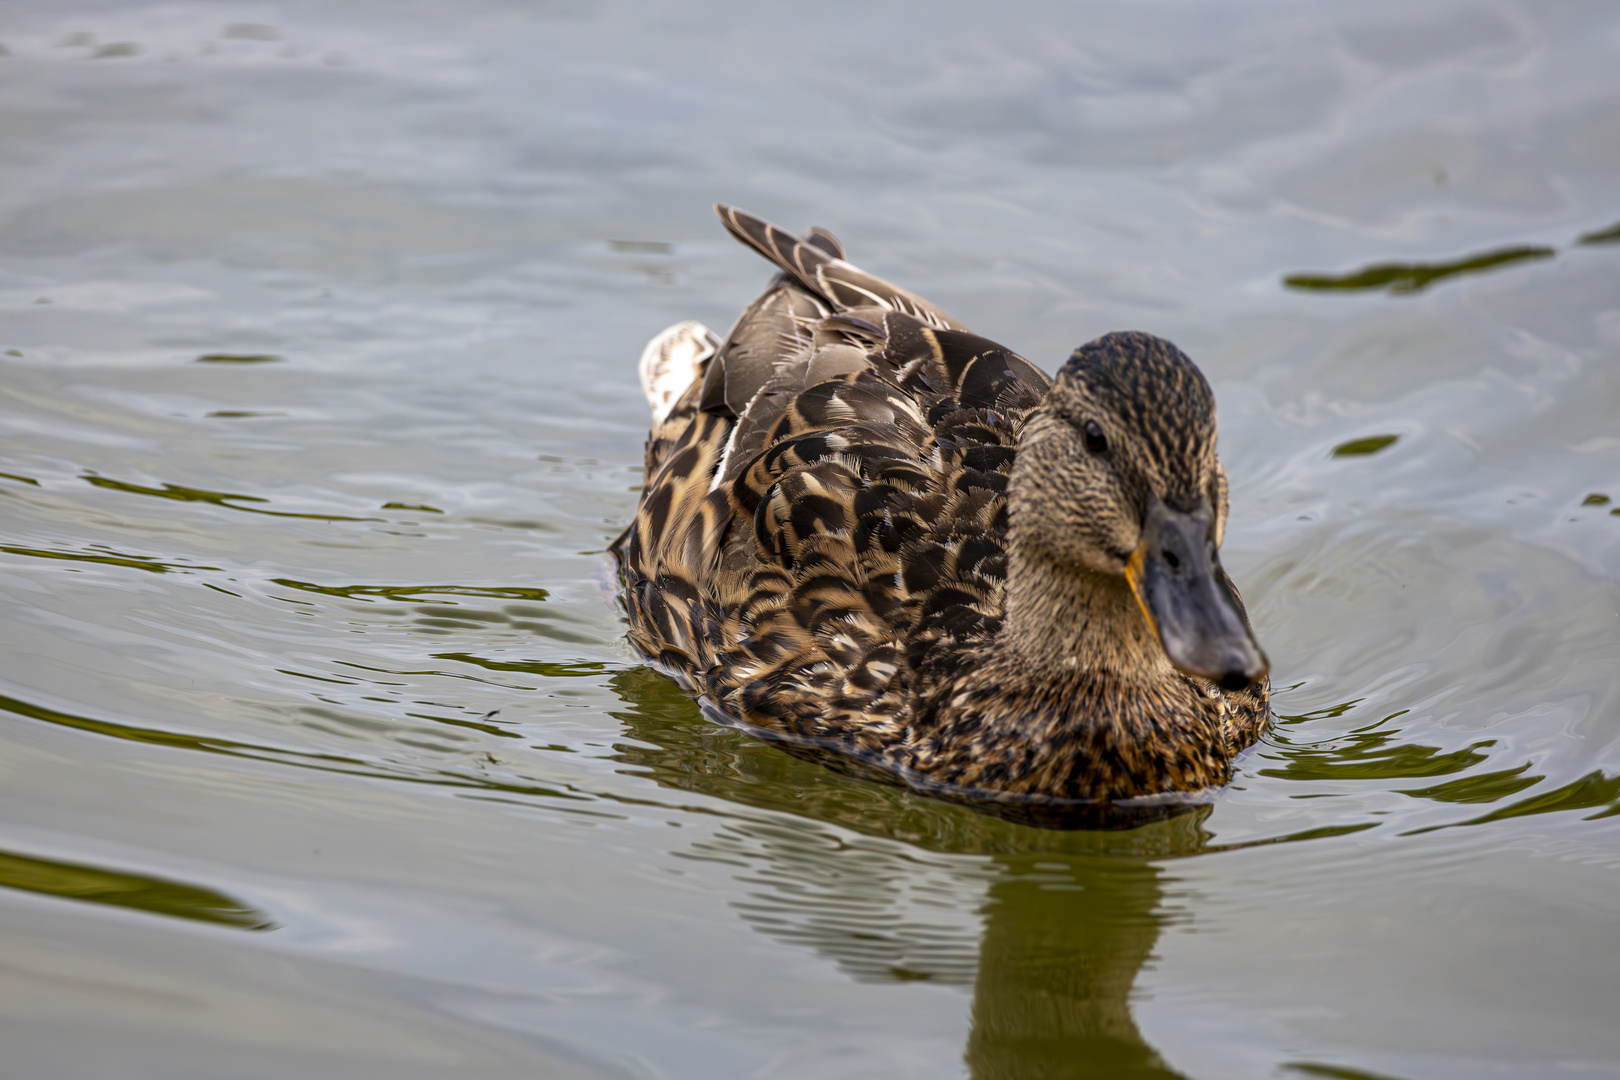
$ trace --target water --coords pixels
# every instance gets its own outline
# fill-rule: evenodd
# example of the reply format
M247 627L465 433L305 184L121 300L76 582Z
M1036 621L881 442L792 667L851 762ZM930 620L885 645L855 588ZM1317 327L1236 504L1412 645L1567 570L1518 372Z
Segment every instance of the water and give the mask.
M0 36L0 1030L8 1075L212 1077L1581 1077L1620 1073L1620 930L1620 248L1610 230L1620 218L1620 15L1607 3L1292 2L861 6L224 3L9 5ZM917 291L1051 371L1077 342L1123 327L1170 336L1203 366L1217 392L1234 504L1225 555L1275 667L1277 725L1211 811L1123 833L1045 833L831 774L716 726L623 647L602 552L633 511L646 418L633 366L645 338L682 317L724 328L768 274L711 216L718 198L791 226L831 226L860 265Z

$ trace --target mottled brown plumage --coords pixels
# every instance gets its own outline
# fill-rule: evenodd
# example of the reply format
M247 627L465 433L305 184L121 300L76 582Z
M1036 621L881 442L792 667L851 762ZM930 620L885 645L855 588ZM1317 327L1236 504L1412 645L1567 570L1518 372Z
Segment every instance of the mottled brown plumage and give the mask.
M647 441L645 489L634 521L616 543L633 646L696 694L710 712L847 770L915 786L947 797L996 805L1110 803L1144 796L1211 792L1230 780L1233 755L1259 737L1267 716L1266 666L1216 554L1226 516L1226 482L1215 452L1214 398L1198 369L1170 343L1141 333L1111 334L1078 349L1053 381L1013 352L971 333L930 303L844 263L839 242L820 229L799 238L733 209L719 208L726 227L782 270L717 348L693 329L693 378Z

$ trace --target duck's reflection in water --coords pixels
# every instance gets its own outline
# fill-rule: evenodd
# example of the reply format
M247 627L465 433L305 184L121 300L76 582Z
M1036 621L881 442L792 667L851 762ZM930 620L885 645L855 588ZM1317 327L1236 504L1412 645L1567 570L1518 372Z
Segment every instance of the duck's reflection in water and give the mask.
M1060 832L1017 825L896 789L843 777L701 719L692 702L666 680L643 668L618 674L614 685L629 706L615 715L627 725L618 760L665 786L797 815L803 823L739 816L680 854L746 867L738 876L751 890L737 909L750 924L776 939L813 949L861 981L926 981L972 988L972 1026L964 1055L973 1078L1179 1077L1142 1038L1131 1013L1131 989L1165 921L1159 870L1150 860L1198 850L1206 841L1200 810L1124 832Z
M1046 1078L1178 1076L1143 1039L1130 1012L1130 989L1159 936L1159 872L1140 861L1122 858L1103 865L1066 862L1072 872L1066 876L1036 869L1037 864L1057 865L1046 859L1002 856L1004 876L992 886L985 914L966 1057L975 1080Z

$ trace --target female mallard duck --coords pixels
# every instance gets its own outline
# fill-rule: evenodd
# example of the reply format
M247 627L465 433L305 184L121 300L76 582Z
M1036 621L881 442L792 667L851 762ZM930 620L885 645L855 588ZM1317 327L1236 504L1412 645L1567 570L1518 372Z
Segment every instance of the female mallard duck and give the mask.
M1267 663L1217 555L1229 506L1210 387L1196 366L1170 342L1142 333L1112 333L1076 350L1054 380L920 298L843 262L839 241L819 228L799 238L733 208L717 207L728 230L782 270L721 342L697 323L681 323L653 339L642 358L642 380L654 413L636 519L615 543L633 645L722 717L833 764L967 801L1097 804L1167 793L1209 792L1230 780L1234 754L1257 740L1267 716Z

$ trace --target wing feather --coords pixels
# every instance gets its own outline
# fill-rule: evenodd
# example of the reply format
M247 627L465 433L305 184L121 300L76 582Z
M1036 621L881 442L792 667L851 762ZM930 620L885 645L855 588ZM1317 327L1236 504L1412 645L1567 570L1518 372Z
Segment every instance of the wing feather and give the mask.
M735 209L718 207L728 229L782 270L738 321L660 431L637 520L615 546L626 574L632 642L724 707L779 730L877 745L899 732L914 681L958 653L960 644L999 626L1005 572L1006 485L1027 411L1044 397L1051 380L1020 357L968 331L933 305L843 262L841 245L822 229L797 237Z

